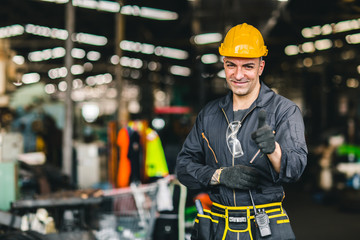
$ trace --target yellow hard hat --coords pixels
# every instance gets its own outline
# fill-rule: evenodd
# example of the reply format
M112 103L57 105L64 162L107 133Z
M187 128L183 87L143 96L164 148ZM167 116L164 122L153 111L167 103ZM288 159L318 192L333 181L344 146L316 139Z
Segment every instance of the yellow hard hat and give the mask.
M255 58L261 57L267 55L268 51L267 47L264 45L264 41L262 36L258 29L245 23L234 26L230 29L226 35L224 41L219 48L220 55L225 56L232 57Z

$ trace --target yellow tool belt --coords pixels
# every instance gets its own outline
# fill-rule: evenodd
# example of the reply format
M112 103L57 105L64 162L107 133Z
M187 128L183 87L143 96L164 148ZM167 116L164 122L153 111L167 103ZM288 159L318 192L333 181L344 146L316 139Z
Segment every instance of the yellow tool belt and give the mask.
M242 206L238 207L230 206L225 206L214 202L211 210L204 209L204 214L198 214L195 220L195 226L198 225L200 229L196 230L202 233L197 234L200 236L210 234L208 239L212 239L211 237L217 236L217 239L234 239L230 236L241 235L241 239L248 239L253 240L254 232L256 230L254 212L253 206ZM276 202L274 203L255 205L256 209L264 209L270 220L270 224L272 228L284 223L289 223L289 219L280 202ZM206 237L193 238L196 239L206 239Z

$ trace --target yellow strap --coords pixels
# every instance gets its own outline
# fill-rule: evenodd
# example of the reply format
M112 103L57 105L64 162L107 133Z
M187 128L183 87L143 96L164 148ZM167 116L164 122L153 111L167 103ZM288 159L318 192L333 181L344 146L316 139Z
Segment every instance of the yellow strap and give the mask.
M288 223L291 221L288 219L284 219L282 220L277 220L277 224Z
M215 220L211 218L211 216L201 214L197 214L197 216L203 218L207 218L211 220L213 222L218 223L218 220ZM196 223L196 218L195 221Z
M213 202L213 205L220 208L224 209L233 210L246 210L250 208L251 208L252 210L253 206L242 206L238 207L232 206L227 206L219 204L215 202ZM283 204L280 202L276 202L274 203L270 203L266 204L256 205L256 208L265 208L277 206L281 206Z

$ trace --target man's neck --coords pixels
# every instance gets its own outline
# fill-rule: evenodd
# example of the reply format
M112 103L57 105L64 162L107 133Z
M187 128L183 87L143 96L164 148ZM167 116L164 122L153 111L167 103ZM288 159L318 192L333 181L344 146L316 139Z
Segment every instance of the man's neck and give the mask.
M239 96L235 94L233 94L233 111L248 109L257 98L259 94L260 90L260 85L257 91L253 91L251 94L242 96Z

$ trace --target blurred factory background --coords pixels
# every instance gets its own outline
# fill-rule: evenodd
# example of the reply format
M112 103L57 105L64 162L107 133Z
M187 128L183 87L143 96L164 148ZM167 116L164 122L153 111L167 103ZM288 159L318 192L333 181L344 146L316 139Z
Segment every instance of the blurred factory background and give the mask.
M42 205L33 197L55 193L60 190L71 190L73 198L85 195L91 200L97 192L84 191L89 188L108 190L108 196L116 195L111 189L130 186L130 182L151 183L155 179L174 174L176 156L199 110L210 100L224 95L227 91L222 61L218 53L219 45L228 30L234 25L245 22L255 26L262 32L269 51L262 80L278 93L289 98L299 105L303 114L309 151L308 166L300 182L288 187L288 211L299 239L358 239L352 234L359 222L360 198L360 85L360 0L131 0L115 1L103 0L1 0L0 5L0 210L21 215ZM139 159L136 172L126 172L128 168L118 158L122 146L121 131L125 126L138 133L133 156ZM147 161L152 154L163 161L158 174L154 174ZM67 209L63 208L60 219L55 219L56 226L65 225ZM172 239L164 234L153 239ZM184 190L176 183L180 197ZM118 177L128 175L129 182ZM84 209L97 201L84 204ZM154 149L158 147L151 154L144 149ZM6 227L0 227L0 233L5 232ZM175 234L185 238L180 232L181 228ZM22 202L32 198L32 202ZM310 229L314 225L318 230Z

